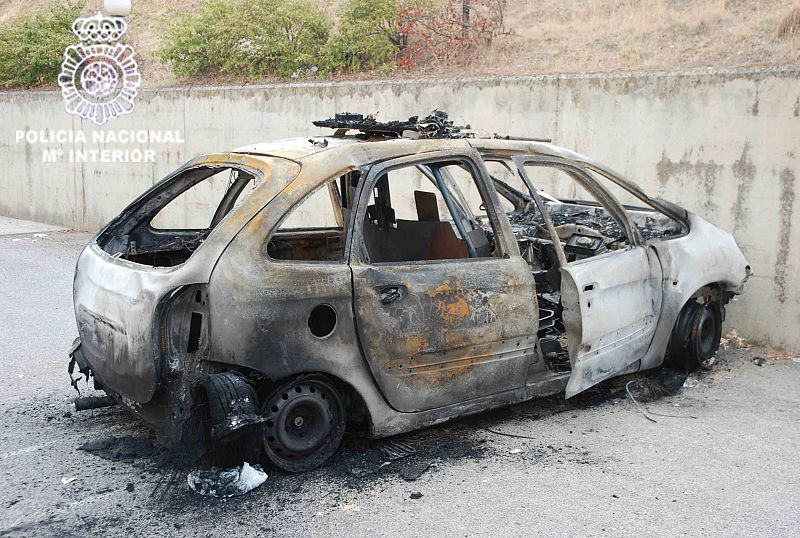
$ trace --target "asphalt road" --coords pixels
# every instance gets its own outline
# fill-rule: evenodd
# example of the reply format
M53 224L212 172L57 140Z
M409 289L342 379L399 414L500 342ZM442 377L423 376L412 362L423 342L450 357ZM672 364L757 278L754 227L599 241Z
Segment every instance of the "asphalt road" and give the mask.
M53 231L37 237L26 227L27 234L0 236L0 354L4 367L0 382L0 536L163 536L280 535L284 536L375 535L383 536L614 535L800 535L800 362L782 358L757 366L751 359L764 351L756 348L720 352L715 368L698 376L700 385L644 402L656 422L647 421L626 396L624 386L632 379L631 390L645 400L653 377L639 375L613 381L570 401L554 398L517 405L401 437L416 448L416 454L380 467L387 459L376 444L351 435L329 466L301 475L286 475L268 467L269 479L260 489L231 500L202 498L188 490L184 473L174 473L137 452L124 461L114 461L77 449L82 443L112 436L148 439L149 431L118 408L77 413L70 407L74 393L68 382L65 350L76 335L71 302L71 283L75 259L88 235ZM416 482L399 477L400 467L413 463L433 464ZM0 234L15 230L4 226Z

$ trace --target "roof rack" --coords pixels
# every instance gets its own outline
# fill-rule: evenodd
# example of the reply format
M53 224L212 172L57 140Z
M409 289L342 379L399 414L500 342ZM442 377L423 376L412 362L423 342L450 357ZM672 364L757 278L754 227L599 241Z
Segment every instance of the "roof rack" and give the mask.
M515 141L528 141L535 142L552 143L552 138L530 137L522 137L516 136L502 135L495 133L492 138L497 139Z
M422 119L415 115L405 121L399 120L383 122L376 120L374 116L348 112L335 114L334 118L314 121L313 124L318 127L326 127L336 129L335 136L343 136L350 130L356 130L369 137L402 138L431 138L452 139L469 138L474 136L469 125L463 126L455 126L453 121L449 120L446 112L435 110L430 114Z

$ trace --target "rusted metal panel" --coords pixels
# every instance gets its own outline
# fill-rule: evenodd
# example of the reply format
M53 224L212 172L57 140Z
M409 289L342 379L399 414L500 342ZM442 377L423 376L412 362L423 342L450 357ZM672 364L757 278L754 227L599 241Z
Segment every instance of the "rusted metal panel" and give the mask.
M538 317L533 280L522 257L517 256L509 259L460 260L440 263L405 265L353 266L354 294L358 324L363 349L371 370L387 399L395 409L405 412L422 411L520 387L526 382L529 365L537 361L536 353ZM398 297L390 302L382 300L381 293L387 288L396 288Z

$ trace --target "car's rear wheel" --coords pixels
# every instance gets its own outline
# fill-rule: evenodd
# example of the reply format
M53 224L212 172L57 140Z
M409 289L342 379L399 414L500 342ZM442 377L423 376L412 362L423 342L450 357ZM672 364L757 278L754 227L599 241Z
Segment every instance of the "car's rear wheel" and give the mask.
M263 431L263 446L268 457L278 467L291 472L302 472L318 467L334 454L341 442L345 426L345 409L341 395L333 383L321 376L304 376L275 390L264 401L262 408L267 418Z
M719 349L722 327L722 307L717 301L702 302L690 301L682 310L675 325L670 342L669 357L672 366L688 371L693 371L698 368L706 366Z

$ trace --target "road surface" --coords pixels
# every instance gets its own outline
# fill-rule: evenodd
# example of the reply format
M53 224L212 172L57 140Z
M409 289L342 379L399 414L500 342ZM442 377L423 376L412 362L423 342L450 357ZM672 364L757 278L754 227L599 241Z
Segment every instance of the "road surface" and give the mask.
M301 475L287 475L268 467L270 477L262 487L242 497L222 501L198 496L187 489L185 473L173 472L142 451L100 456L78 449L84 442L130 436L147 444L150 432L118 407L75 413L71 403L75 393L68 383L66 349L76 335L70 295L74 263L89 235L48 229L38 236L34 227L17 228L6 222L0 232L0 353L4 366L0 382L0 536L243 536L247 535L336 536L666 535L800 535L800 363L784 357L758 366L751 360L766 353L760 348L721 351L714 369L697 375L698 386L652 399L653 376L631 376L605 384L568 402L558 397L522 404L400 437L417 450L415 455L388 464L379 444L349 434L344 447L326 467ZM398 471L409 464L431 465L416 481L405 481ZM633 393L639 395L655 422L645 419L624 392L628 380Z

